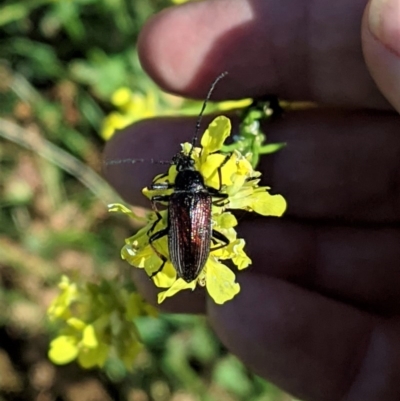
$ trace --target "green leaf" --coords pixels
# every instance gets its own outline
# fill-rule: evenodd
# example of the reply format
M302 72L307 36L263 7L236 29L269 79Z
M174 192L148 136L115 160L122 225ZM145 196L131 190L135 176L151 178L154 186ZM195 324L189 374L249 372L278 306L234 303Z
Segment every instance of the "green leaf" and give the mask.
M280 150L286 146L287 144L282 142L280 143L274 143L263 146L258 148L259 153L262 154L269 154L274 153Z
M213 372L214 380L223 387L229 391L240 397L248 398L252 392L252 384L243 365L233 356L228 356L217 364Z
M91 368L97 366L101 367L104 365L108 355L109 346L101 342L98 347L93 349L83 349L79 352L78 361L81 366L85 368Z

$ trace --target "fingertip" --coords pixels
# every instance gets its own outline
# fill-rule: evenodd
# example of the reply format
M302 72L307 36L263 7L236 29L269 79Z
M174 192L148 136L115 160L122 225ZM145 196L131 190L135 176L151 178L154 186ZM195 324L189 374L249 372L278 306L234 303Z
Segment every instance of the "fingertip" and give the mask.
M186 28L184 21L181 17L180 8L191 8L190 4L184 4L180 6L170 7L151 17L145 24L140 33L138 40L138 51L141 64L144 69L160 87L169 92L180 92L187 86L192 78L193 73L190 68L182 68L185 63L182 53L182 48L186 42L190 41L192 35L183 35L179 33ZM180 25L180 29L171 29L171 27Z
M400 32L398 28L398 19L400 8L400 0L383 1L379 0L371 0L367 6L364 13L362 27L362 39L363 51L366 63L371 75L381 92L396 110L400 113Z
M245 50L249 50L248 42L254 17L254 12L246 1L231 2L230 0L221 0L186 3L182 5L169 8L152 17L146 24L142 30L138 42L139 55L142 66L158 85L167 91L194 98L204 98L213 80L224 71L228 71L229 75L213 98L217 99L241 97L245 96L242 89L247 85L250 60L242 54ZM258 89L258 95L263 93Z

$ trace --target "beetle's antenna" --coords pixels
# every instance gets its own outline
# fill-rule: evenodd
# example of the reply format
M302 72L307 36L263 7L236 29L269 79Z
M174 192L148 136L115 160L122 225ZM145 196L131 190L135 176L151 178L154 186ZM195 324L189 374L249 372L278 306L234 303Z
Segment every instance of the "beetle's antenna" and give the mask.
M170 164L168 165L174 164L170 161L161 161L153 159L139 159L128 158L124 159L121 159L104 161L104 166L116 165L120 164L129 163L133 164L137 162L148 162L154 164Z
M196 124L195 134L192 140L192 147L190 151L189 156L190 157L194 147L196 144L201 124L202 119L207 103L209 100L218 82L227 75L229 74L226 70L225 72L221 73L214 81L212 84L204 101L199 115Z

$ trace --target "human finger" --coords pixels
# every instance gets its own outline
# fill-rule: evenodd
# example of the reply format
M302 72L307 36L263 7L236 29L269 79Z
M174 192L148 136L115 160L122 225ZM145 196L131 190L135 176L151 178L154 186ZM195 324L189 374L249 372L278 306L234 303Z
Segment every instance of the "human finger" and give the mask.
M398 263L400 256L400 230L397 226L391 227L371 225L341 225L337 223L300 220L255 217L238 223L238 234L246 240L246 251L252 261L249 271L255 274L276 278L346 303L365 311L387 317L400 314L400 277Z
M400 13L400 0L371 0L364 14L362 34L364 54L369 69L376 83L381 91L393 106L400 112L400 33L399 29Z
M269 140L273 142L286 142L287 146L281 151L262 159L259 168L263 174L263 184L271 186L273 191L284 195L288 201L287 215L296 218L318 219L351 222L395 223L400 221L400 181L398 176L400 147L398 128L400 117L393 113L343 110L313 109L305 111L288 111L284 117L265 127ZM142 158L169 161L180 148L179 144L192 139L195 123L194 119L157 119L143 121L128 128L113 138L107 145L105 152L105 160L119 160L127 158ZM106 168L105 175L125 199L134 204L150 205L141 193L141 189L150 184L155 174L165 172L166 166L148 162L111 165Z
M139 42L139 51L142 64L146 70L162 88L185 96L203 98L212 80L223 71L228 71L229 75L214 94L217 99L248 97L255 97L272 93L289 100L310 100L326 104L362 107L385 108L389 106L377 89L366 68L362 53L360 33L362 16L367 0L350 1L342 0L336 1L322 0L315 2L304 0L289 3L276 0L213 0L186 4L168 9L152 17L142 30Z
M212 326L223 343L253 371L304 401L360 401L392 400L400 399L400 389L398 372L400 371L400 326L398 318L384 320L358 310L345 304L273 278L244 273L240 276L241 294L222 306L214 305L210 299L208 310Z
M398 261L400 257L400 229L391 227L343 226L303 221L293 221L287 218L277 219L255 218L239 222L238 229L239 235L246 240L246 251L252 261L252 265L247 269L250 273L274 278L291 283L301 288L311 290L322 295L351 305L367 312L387 317L400 314L400 275L398 271ZM203 289L194 292L186 291L166 300L164 304L160 306L163 310L178 313L205 313L205 295ZM135 271L134 280L148 301L155 305L159 291L145 273ZM238 273L239 280L242 273Z

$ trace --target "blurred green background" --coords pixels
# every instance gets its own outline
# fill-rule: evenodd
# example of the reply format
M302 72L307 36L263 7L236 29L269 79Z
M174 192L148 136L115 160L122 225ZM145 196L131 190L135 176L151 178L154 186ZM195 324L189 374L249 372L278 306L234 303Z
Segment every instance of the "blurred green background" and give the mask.
M57 293L57 284L62 274L72 275L77 270L89 280L98 277L111 279L119 275L126 275L130 267L119 259L119 251L125 237L130 236L136 228L132 223L108 213L106 204L118 201L118 197L101 177L101 154L104 143L115 129L138 119L179 109L182 101L168 95L161 94L140 68L135 47L139 30L150 15L172 4L166 0L129 1L125 0L41 0L3 1L0 6L0 264L0 400L67 400L76 401L95 400L164 401L219 400L289 401L293 399L250 372L224 349L209 329L204 319L198 317L162 315L159 319L142 318L137 323L147 349L139 355L132 373L127 372L119 360L110 360L103 370L84 370L74 363L61 367L54 366L47 358L48 343L53 334L45 317L47 307Z

